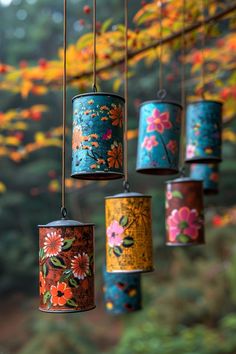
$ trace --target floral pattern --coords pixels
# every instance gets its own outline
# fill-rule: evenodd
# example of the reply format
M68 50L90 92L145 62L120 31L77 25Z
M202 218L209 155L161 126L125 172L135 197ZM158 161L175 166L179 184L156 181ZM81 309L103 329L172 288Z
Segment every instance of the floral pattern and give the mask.
M156 142L156 137L153 135L149 137L145 136L147 137L145 137L143 142L142 144L142 148L146 148L146 150L151 151L153 147L157 146L158 144L157 140Z
M151 201L150 197L143 196L131 197L112 197L106 199L106 252L107 271L130 271L135 270L152 271L152 251L151 218Z
M123 156L122 145L121 143L117 144L118 143L114 142L111 147L111 150L108 151L108 163L109 167L112 167L117 169L122 166L123 162Z
M73 295L72 292L71 288L67 286L68 285L64 282L59 283L59 281L56 286L52 285L50 289L51 299L52 305L55 306L64 306L67 302L67 301L71 299Z
M178 173L180 132L181 120L181 107L177 104L165 102L158 102L155 101L151 102L146 102L141 105L140 112L139 132L137 164L137 171L149 173L163 174L167 174L175 172Z
M63 243L64 242L63 239L60 234L58 234L55 232L51 232L50 234L49 232L45 238L44 245L43 249L47 257L56 256L61 252Z
M186 134L186 141L187 145L186 156L187 161L195 160L200 163L204 160L215 162L221 161L221 143L222 121L222 106L221 102L204 100L205 101L196 102L189 104L187 108L186 121L187 125Z
M74 277L78 278L79 279L84 279L89 273L89 257L84 251L82 254L78 254L78 255L74 257L71 263L71 267Z
M40 227L39 268L40 266L39 279L40 307L43 311L61 311L66 312L86 310L90 309L94 307L94 280L93 257L93 226L75 227Z
M198 235L198 231L201 226L201 221L200 221L198 213L196 209L191 209L191 210L187 207L183 207L178 210L174 209L169 217L168 216L167 222L169 233L170 241L172 242L177 240L181 242L188 242L188 239L193 240L197 239Z
M73 108L74 112L73 117L72 155L72 177L81 174L92 175L96 172L112 173L118 177L122 177L123 171L123 116L124 102L120 97L111 95L101 95L99 93L86 96L81 96L73 100Z
M165 129L169 129L173 126L172 125L169 119L169 112L161 112L156 108L152 111L152 115L151 116L147 118L148 125L147 130L147 132L151 132L156 131L160 133L163 133Z

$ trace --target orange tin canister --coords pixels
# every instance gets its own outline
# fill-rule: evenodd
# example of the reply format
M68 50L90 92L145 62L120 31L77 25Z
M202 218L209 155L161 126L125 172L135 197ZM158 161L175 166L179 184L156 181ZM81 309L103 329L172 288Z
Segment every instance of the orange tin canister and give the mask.
M152 243L152 228L151 205L151 197L137 193L128 192L107 197L105 199L106 229L106 258L107 272L124 272L128 273L133 272L149 272L153 270Z

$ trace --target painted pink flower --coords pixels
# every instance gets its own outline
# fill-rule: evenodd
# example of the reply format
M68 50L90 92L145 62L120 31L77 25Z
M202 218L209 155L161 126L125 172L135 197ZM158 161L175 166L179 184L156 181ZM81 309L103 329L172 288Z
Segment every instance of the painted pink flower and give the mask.
M198 236L198 231L201 226L201 222L200 222L198 213L196 209L191 210L187 207L183 207L178 210L174 209L171 214L168 218L167 220L167 224L169 232L170 242L174 242L179 235L184 235L188 237L193 240L195 240Z
M196 146L191 144L188 144L187 147L186 154L187 158L191 158L195 156L195 154Z
M147 132L158 131L156 132L163 133L165 129L170 129L172 126L171 122L169 120L169 112L161 112L156 108L152 111L152 115L151 116L147 118L148 127L147 128Z
M177 142L174 140L170 140L167 145L166 145L168 149L173 153L171 154L175 154L177 150Z
M167 200L171 200L172 198L172 193L169 191L167 191L166 194L166 198Z
M124 231L124 228L115 220L114 220L107 229L107 231L108 243L110 247L119 246L121 245L123 240L122 235Z
M142 144L142 148L146 148L146 150L151 151L153 147L157 146L158 144L157 140L156 142L156 137L153 135L149 137L145 136L147 137L145 137L143 142Z
M102 139L104 140L108 140L112 138L112 130L111 129L107 129L106 133L104 135L103 133Z

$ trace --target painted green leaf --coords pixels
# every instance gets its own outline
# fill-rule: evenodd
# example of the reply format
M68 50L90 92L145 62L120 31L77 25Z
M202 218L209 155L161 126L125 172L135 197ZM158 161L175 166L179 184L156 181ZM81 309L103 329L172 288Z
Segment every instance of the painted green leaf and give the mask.
M46 264L47 263L44 263L42 268L44 277L46 277L48 273L48 268Z
M128 217L126 216L122 216L120 219L119 224L120 222L120 225L124 227L125 226L128 224Z
M74 299L71 299L67 300L67 303L65 303L69 306L73 307L77 307L78 306L76 302L75 303Z
M39 251L39 258L44 258L45 254L43 248L40 248Z
M72 274L72 270L70 269L66 269L68 270L65 270L60 278L60 282L61 282L69 278L70 278L70 277Z
M107 19L102 25L101 29L101 33L102 33L106 32L109 27L111 26L113 19L109 18L111 19Z
M182 193L181 192L176 190L177 191L173 191L172 194L172 196L178 198L182 199L183 197Z
M180 234L179 236L178 234L177 240L182 243L188 243L189 242L189 238L185 235L184 234Z
M66 267L62 262L62 260L54 256L55 257L51 257L50 260L53 266L60 268L66 268Z
M128 236L124 238L123 241L123 246L126 247L131 247L134 243L133 237L129 236Z
M77 281L73 278L72 277L69 281L70 285L77 288L78 286L78 285Z
M120 257L123 251L121 247L117 246L116 245L113 249L113 253L118 257Z
M75 239L75 238L71 239L66 239L65 238L64 243L62 247L62 250L69 250L67 249L71 248L72 244Z
M49 299L50 299L51 295L49 291L45 292L45 294L43 296L43 303L46 304Z

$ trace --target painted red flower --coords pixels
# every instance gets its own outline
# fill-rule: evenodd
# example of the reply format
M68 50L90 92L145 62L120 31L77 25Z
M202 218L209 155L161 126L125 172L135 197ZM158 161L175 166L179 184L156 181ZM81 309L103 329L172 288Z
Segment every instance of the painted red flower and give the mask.
M197 239L198 235L198 231L201 226L201 224L198 213L196 209L191 209L191 211L188 207L184 206L178 210L174 209L169 217L168 216L167 222L170 239L170 241L174 242L178 236L182 236L182 235L186 236L190 239L194 240Z
M142 144L142 148L146 148L146 150L151 151L153 147L154 147L158 145L158 141L157 143L155 135L153 135L149 137L145 136L147 137L145 137L143 142Z
M170 129L172 126L171 122L169 120L169 112L161 112L156 108L152 111L152 115L151 116L147 118L148 127L147 128L147 132L151 132L156 131L160 133L163 133L165 129Z
M46 282L43 276L43 274L40 270L39 286L40 290L40 295L44 295L44 294L46 291Z
M111 148L112 149L108 151L108 156L109 156L107 160L110 168L118 168L122 167L123 159L122 144L120 143L117 145L113 144Z
M57 234L57 232L50 232L52 233L48 233L44 241L44 246L43 248L46 255L48 257L56 256L61 252L63 244L63 239L60 234Z
M71 288L67 286L68 285L64 282L59 283L58 281L57 286L52 285L50 289L51 297L51 301L54 307L55 306L64 306L68 300L72 298L73 295L72 292Z
M177 142L174 140L170 140L167 145L166 145L168 149L173 153L171 154L175 154L177 150Z
M82 280L86 277L89 271L89 256L85 253L84 252L81 254L76 255L71 262L71 265L72 271L75 277Z

